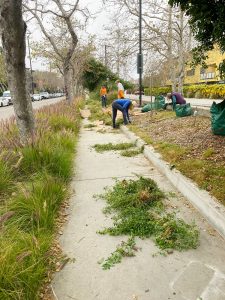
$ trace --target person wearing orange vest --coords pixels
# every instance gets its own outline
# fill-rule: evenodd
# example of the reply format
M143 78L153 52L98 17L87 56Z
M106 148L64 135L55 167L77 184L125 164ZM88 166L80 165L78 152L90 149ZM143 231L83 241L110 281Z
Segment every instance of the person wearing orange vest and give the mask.
M102 107L106 107L107 95L107 90L105 85L102 85L101 89L100 90L100 94L102 103Z
M118 89L118 99L124 99L124 88L121 82L119 81L121 80L117 80L116 82Z

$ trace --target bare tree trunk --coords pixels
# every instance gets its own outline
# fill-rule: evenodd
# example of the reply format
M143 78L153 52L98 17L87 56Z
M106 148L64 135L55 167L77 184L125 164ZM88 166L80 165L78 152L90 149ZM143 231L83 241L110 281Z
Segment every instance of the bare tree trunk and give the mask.
M22 0L1 0L0 3L1 22L2 32L2 39L7 68L9 88L12 94L13 104L21 139L25 144L34 132L34 119L31 99L26 89L26 79L25 58L26 48L25 41L26 25L22 17Z
M72 68L66 64L64 66L64 83L65 87L66 99L67 100L69 104L73 101L74 97L73 88L73 75Z

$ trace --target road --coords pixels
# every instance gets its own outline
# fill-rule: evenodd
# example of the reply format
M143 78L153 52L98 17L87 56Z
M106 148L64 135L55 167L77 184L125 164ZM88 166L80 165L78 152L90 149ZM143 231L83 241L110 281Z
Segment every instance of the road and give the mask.
M46 100L32 102L33 108L36 109L40 108L44 106L56 103L64 99L64 97L60 97L58 98L44 99ZM6 106L4 107L0 107L0 120L5 120L15 115L14 112L13 106Z
M187 102L188 103L189 103L193 106L204 107L209 108L213 102L214 100L217 104L218 103L222 101L222 99L203 99L189 98L185 98ZM143 95L142 98L143 102L150 102L151 100L151 96L147 96ZM127 97L133 100L139 100L139 95L127 95ZM152 98L152 101L154 101L154 95Z

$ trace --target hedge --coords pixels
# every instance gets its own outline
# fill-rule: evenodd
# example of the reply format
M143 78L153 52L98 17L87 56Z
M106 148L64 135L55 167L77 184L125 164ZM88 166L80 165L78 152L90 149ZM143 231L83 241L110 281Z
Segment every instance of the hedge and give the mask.
M225 84L209 84L211 85L203 84L201 84L197 85L183 86L183 91L184 97L191 98L209 98L214 99L225 98ZM154 95L165 94L169 92L171 92L171 87L156 87L152 88L152 94ZM150 95L150 89L146 87L145 91L145 95Z

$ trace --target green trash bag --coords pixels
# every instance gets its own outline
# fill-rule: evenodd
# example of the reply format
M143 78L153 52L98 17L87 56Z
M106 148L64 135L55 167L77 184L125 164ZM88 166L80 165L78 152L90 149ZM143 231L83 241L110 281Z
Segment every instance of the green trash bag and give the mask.
M151 103L151 102L147 104L143 107L141 111L143 112L147 112L152 110L156 110L164 108L165 103L165 99L164 97L160 95L161 96L156 96L154 102Z
M155 103L153 102L154 103L149 103L144 106L141 110L141 112L147 112L152 110L155 109Z
M175 112L177 117L183 117L192 115L192 106L191 108L190 103L186 103L188 104L180 104L182 105L177 104L175 107Z
M160 95L158 96L156 96L155 99L155 109L160 109L164 108L165 104L165 100L164 96Z
M211 127L214 134L219 135L225 135L225 98L223 101L217 104L214 101L210 109L211 115Z

